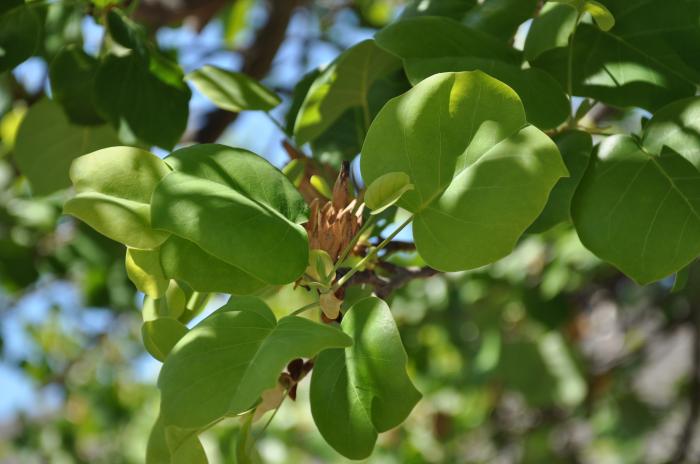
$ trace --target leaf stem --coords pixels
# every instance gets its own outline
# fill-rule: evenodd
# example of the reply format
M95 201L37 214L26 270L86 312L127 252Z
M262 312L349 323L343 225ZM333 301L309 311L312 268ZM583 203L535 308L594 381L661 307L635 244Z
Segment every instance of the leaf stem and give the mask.
M274 410L264 425L256 435L256 440L260 438L271 423L287 397L289 393L289 389L286 389L280 402L280 403Z
M570 37L568 58L567 67L567 87L570 103L570 112L569 125L572 126L575 122L575 113L573 99L573 64L574 42L579 22L582 16L580 12L578 12L575 22L574 29Z
M290 316L298 315L299 314L305 311L313 308L317 306L319 306L320 302L316 301L303 306L297 309L290 314Z
M344 248L336 261L330 274L333 275L341 264L347 257L359 240L359 239L374 223L376 219L376 216L370 216L366 222L362 226L358 232L354 235L352 239L345 248Z
M376 247L374 248L359 262L347 273L337 281L335 285L331 288L331 292L334 292L344 285L352 276L360 270L365 264L376 256L378 252L382 250L387 244L391 242L394 237L410 223L412 222L414 215L412 214L402 223L385 239Z
M291 141L292 139L291 134L289 134L286 128L273 116L267 111L263 112L270 121Z

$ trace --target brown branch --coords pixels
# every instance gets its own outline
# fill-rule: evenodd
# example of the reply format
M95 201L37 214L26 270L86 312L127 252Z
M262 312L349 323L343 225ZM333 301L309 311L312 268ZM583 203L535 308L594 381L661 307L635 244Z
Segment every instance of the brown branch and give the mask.
M244 54L244 61L241 71L255 79L262 79L269 71L279 48L284 40L289 22L294 11L305 0L275 0L270 2L270 6L266 23L257 31L256 36L251 46ZM238 114L218 109L207 114L205 124L194 136L194 140L199 143L207 143L216 141L230 124L236 120Z
M367 284L372 286L377 296L384 299L390 295L397 289L405 285L409 282L415 279L433 277L441 272L428 267L414 269L406 268L386 262L381 262L377 265L389 273L388 277L381 276L370 270L361 271L352 276L345 286L360 284Z
M416 248L415 243L411 242L401 241L391 241L384 249L386 253L390 253L406 251L415 251Z

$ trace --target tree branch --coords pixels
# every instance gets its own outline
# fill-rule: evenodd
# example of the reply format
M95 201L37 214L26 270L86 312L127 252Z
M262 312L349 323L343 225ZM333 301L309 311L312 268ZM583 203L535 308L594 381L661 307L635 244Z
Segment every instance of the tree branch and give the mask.
M389 296L397 289L405 285L409 282L415 279L431 277L440 273L440 271L427 267L415 269L406 268L386 262L379 262L378 266L389 272L390 276L386 277L379 276L372 270L366 270L358 272L349 279L345 285L348 286L358 284L367 284L372 286L377 296L383 299Z

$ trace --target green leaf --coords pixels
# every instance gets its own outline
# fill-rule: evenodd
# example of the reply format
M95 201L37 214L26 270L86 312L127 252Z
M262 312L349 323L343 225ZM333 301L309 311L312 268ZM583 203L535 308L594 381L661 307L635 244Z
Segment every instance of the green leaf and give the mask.
M465 13L477 4L477 0L412 0L406 7L402 13L401 18L408 18L418 16L442 16L458 20L464 18Z
M147 351L156 359L163 362L176 344L188 331L186 326L174 319L168 317L164 317L153 320L144 322L142 326L142 336L144 345Z
M380 213L394 204L399 200L404 193L415 188L410 182L410 178L405 172L391 172L381 176L373 181L367 188L364 198L365 203L373 215Z
M659 156L649 153L630 136L620 135L607 138L600 144L597 157L593 159L573 199L572 208L573 221L582 243L597 256L611 263L640 284L656 281L682 269L700 253L700 242L690 239L700 233L700 172L686 159L669 149Z
M571 222L570 212L572 199L576 189L582 179L588 165L593 147L591 134L574 130L564 132L554 137L555 141L571 177L560 179L552 190L544 210L528 230L533 233L542 232L562 222Z
M207 65L188 74L185 79L193 83L196 88L217 106L223 109L235 112L247 110L257 110L268 111L280 104L281 100L275 93L243 73L228 71L211 65Z
M128 277L140 291L152 298L159 298L164 295L168 287L169 281L165 276L160 261L160 249L143 250L128 248L126 253L125 262L125 266Z
M91 92L85 91L92 86L97 69L98 61L86 53L78 46L70 46L61 50L51 63L49 74L53 99L59 103L73 123L89 125L105 122L97 113Z
M20 170L28 179L35 194L45 195L70 186L69 169L73 160L84 154L103 148L121 144L116 134L109 126L95 126L87 127L74 125L70 123L59 105L47 99L43 99L29 108L18 130L15 142L15 159Z
M161 67L159 73L151 72L147 62L133 51L120 56L110 54L105 57L99 67L95 80L94 99L100 114L119 130L120 136L131 142L140 140L147 144L158 146L165 149L171 149L179 140L187 124L190 90L177 73L167 72Z
M305 271L314 281L322 284L326 287L330 285L334 277L333 272L334 263L333 261L326 251L319 249L312 249L309 254L309 263Z
M570 110L569 101L559 83L552 77L545 72L538 69L522 69L518 66L495 60L462 56L458 57L447 57L431 59L405 59L405 68L410 81L414 84L434 74L442 72L450 72L480 70L503 82L516 91L521 99L529 122L543 129L554 128L561 124L568 117Z
M234 148L219 144L201 144L176 150L166 158L166 162L177 171L233 188L257 202L273 207L290 221L299 224L306 222L308 215L308 206L297 190L284 174L262 157L245 149Z
M312 357L324 349L345 347L352 344L352 340L335 327L319 324L297 316L288 316L276 321L273 312L260 300L248 297L232 299L184 336L167 357L157 382L162 394L161 413L166 424L186 428L200 428L224 416L238 414L250 409L259 398L263 391L274 386L280 373L291 359Z
M207 253L192 242L176 236L170 236L161 246L161 264L165 274L168 278L184 281L194 289L201 292L217 292L238 295L254 294L267 287L267 283Z
M130 147L111 147L84 155L74 161L71 167L70 176L77 194L64 205L64 212L80 219L102 234L131 248L148 249L157 247L168 237L168 233L151 228L151 212L150 201L157 183L169 172L169 168L161 159L146 151Z
M583 11L590 14L598 27L604 31L608 31L614 27L615 23L615 19L611 12L602 4L593 0L586 0L583 7Z
M150 433L147 445L146 456L146 464L207 464L208 462L205 452L197 436L196 431L188 430L182 430L172 427L166 427L163 422L161 416L159 416Z
M20 64L33 55L38 49L41 37L41 25L39 17L32 7L22 4L3 12L0 16L0 73L11 69Z
M649 152L656 154L660 153L665 145L680 154L700 170L700 98L694 97L674 102L658 110L644 128L642 143Z
M404 194L397 204L414 214L413 229L417 250L430 266L447 272L475 268L492 262L508 254L524 231L536 218L544 208L550 191L559 178L568 174L555 145L544 133L526 123L525 114L519 98L509 87L479 71L468 72L439 74L424 80L407 93L390 101L373 122L363 147L361 165L363 179L369 183L388 172L403 171L409 176L416 189Z
M683 291L687 285L689 279L690 271L690 265L685 267L679 271L675 273L673 285L671 291L673 293L677 293Z
M371 112L369 99L371 87L380 79L392 73L401 67L400 61L377 46L373 40L366 40L354 46L340 55L333 63L318 76L309 89L297 115L294 128L295 139L300 144L316 139L342 116L346 110L356 107L362 108L365 126L369 126L371 119Z
M168 231L195 244L205 252L237 268L251 279L275 285L293 282L303 273L308 261L308 242L305 230L296 223L306 219L306 203L287 178L264 159L248 151L212 144L204 144L176 151L167 160L176 170L164 178L155 189L152 200L152 219L154 227Z
M524 22L533 16L537 8L538 0L485 0L485 1L469 11L464 18L463 23L473 28L503 39L511 39L515 34L519 26Z
M570 37L576 27L578 14L576 9L568 5L551 2L547 2L542 8L538 16L533 19L524 44L524 56L528 61L532 61L544 52L555 48L568 46Z
M340 453L351 459L364 459L371 454L378 434L398 426L409 414L421 396L412 383L406 372L407 357L397 328L388 306L379 298L371 297L356 302L347 312L341 324L342 330L354 340L353 346L343 349L326 350L319 355L313 370L310 393L311 409L314 420L324 439Z
M652 111L674 100L694 95L700 79L700 63L697 59L700 48L700 2L670 2L662 0L605 0L603 3L615 18L615 26L608 32L589 24L580 23L575 37L573 51L573 91L575 95L590 97L615 106L636 106ZM530 63L551 73L564 86L568 80L569 56L569 46L563 46L543 53Z
M498 39L482 32L468 27L448 18L432 17L418 17L399 21L388 26L376 34L375 39L378 45L403 59L412 58L435 58L453 56L468 56L499 60L515 64L520 62L519 52L503 43Z
M118 44L125 48L134 50L140 55L147 59L148 54L146 33L143 27L133 21L123 12L117 9L111 8L107 14L107 28L112 39Z

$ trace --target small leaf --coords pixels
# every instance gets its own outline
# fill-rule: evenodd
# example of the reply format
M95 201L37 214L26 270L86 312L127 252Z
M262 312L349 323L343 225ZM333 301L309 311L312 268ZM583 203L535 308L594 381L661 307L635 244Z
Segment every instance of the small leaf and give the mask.
M311 358L324 349L345 347L352 344L351 338L332 326L319 324L298 316L288 316L276 321L273 312L259 299L247 297L232 299L185 335L168 356L160 373L158 384L162 394L161 411L166 424L186 428L200 428L224 416L238 414L250 409L266 389L274 387L280 373L293 358ZM204 383L192 379L208 379Z
M310 397L313 418L324 439L341 454L352 459L364 459L371 454L379 432L383 432L399 425L409 414L421 396L412 383L406 372L407 357L397 328L388 306L379 298L371 297L356 302L347 312L341 324L343 331L354 339L354 344L349 348L325 350L319 355L313 369Z
M188 74L185 79L193 83L195 87L220 108L234 112L238 112L246 110L257 110L268 111L277 106L282 101L275 93L243 73L229 71L210 65L206 65Z
M14 156L20 170L28 179L35 194L46 195L70 186L69 171L72 162L78 157L102 148L122 144L111 127L105 125L88 127L74 125L70 123L59 105L48 99L43 99L29 108L17 132Z
M176 320L171 318L166 317L144 322L142 326L142 336L144 345L147 351L156 359L163 362L172 349L176 344L188 331L187 327Z
M335 276L330 275L332 274L334 265L333 261L326 251L318 249L310 250L309 257L309 264L305 272L307 274L316 281L326 286L328 286Z
M164 275L160 262L160 249L143 250L128 248L126 253L125 264L127 274L129 278L139 290L152 298L159 298L164 295L168 287L169 281Z
M129 147L110 147L82 156L74 161L71 167L70 176L77 194L64 205L64 212L80 219L104 235L133 248L147 249L157 247L168 237L168 233L151 229L151 197L158 182L170 171L167 165L158 157L141 149Z
M396 203L404 193L414 188L413 184L411 184L409 176L403 172L390 172L379 177L372 182L367 188L364 198L365 203L370 210L372 215L378 214Z
M311 175L310 182L314 189L324 197L329 200L331 200L333 195L330 187L324 178L318 175Z
M262 464L262 460L255 446L254 438L251 432L252 428L252 423L255 419L253 413L245 415L243 423L236 440L235 457L235 464Z
M604 31L608 31L614 27L615 23L615 19L611 12L602 4L593 0L586 0L583 7L583 11L589 13L593 17L594 21L599 28Z
M335 296L333 292L328 292L320 294L319 302L321 309L326 317L330 320L334 320L338 318L343 301L339 299Z

